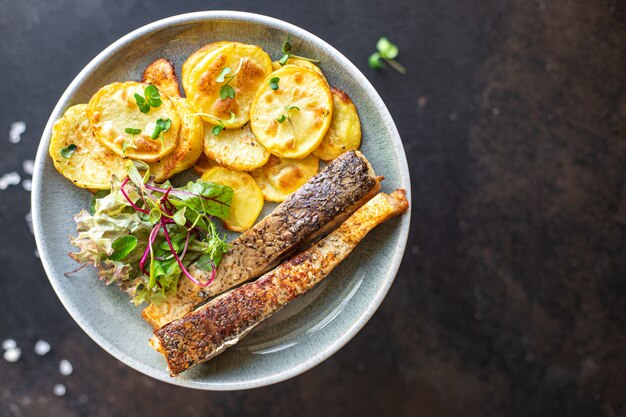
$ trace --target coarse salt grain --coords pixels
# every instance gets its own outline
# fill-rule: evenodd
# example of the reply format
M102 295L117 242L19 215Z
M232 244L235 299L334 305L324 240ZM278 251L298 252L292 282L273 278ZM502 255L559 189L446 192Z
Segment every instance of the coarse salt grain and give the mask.
M46 355L51 349L51 347L49 343L43 340L38 340L34 346L34 350L37 355L42 356Z
M15 144L19 143L21 140L21 136L26 130L26 126L25 122L21 121L17 121L17 122L12 123L9 133L9 139L10 143Z
M2 349L4 350L13 349L17 347L17 344L15 340L13 339L7 339L2 342Z
M33 174L34 166L34 161L32 160L24 160L22 163L22 168L25 174L26 173L27 175L31 175Z
M73 371L73 367L71 363L67 360L66 359L62 359L59 364L59 371L62 375L67 376L71 375Z
M64 396L66 393L66 387L62 384L55 384L53 388L53 394L56 396Z
M5 173L1 178L0 176L0 190L5 190L11 185L16 185L20 183L21 179L19 173L15 172Z
M17 347L6 350L3 355L4 359L8 362L13 363L17 362L20 359L21 355L21 349Z

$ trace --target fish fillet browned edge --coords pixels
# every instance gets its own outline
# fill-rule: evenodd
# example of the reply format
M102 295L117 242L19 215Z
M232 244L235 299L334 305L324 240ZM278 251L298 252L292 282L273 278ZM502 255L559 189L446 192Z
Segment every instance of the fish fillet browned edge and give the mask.
M187 369L210 359L236 343L257 325L297 297L309 291L335 268L374 227L392 217L405 212L408 206L404 190L400 189L388 195L381 192L353 214L335 231L308 249L292 257L270 272L253 282L241 286L212 300L208 303L183 317L154 331L154 335L150 341L152 347L164 355L172 376L179 374Z
M331 231L380 191L381 177L377 177L367 159L358 151L350 151L341 155L278 206L267 216L250 229L239 236L231 243L231 249L222 259L217 269L214 281L205 289L181 277L178 291L159 305L151 305L144 310L142 315L153 327L157 328L188 313L198 304L235 286L260 276L273 268L290 255L299 249L305 248ZM194 263L190 267L190 273L200 281L207 281L211 272L198 270Z

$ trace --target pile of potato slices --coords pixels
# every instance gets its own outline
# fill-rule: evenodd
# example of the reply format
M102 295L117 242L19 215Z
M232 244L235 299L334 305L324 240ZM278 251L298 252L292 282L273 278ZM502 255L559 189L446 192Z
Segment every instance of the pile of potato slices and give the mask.
M189 56L182 66L183 99L173 65L164 58L157 59L146 68L141 81L117 82L101 87L87 103L70 107L54 125L49 150L57 170L76 185L93 191L110 189L112 175L122 178L126 176L125 164L127 159L147 162L155 182L162 182L191 167L203 180L230 186L235 190L230 215L224 224L227 229L240 232L252 227L263 207L264 201L281 202L318 172L320 161L328 162L346 151L360 148L361 128L356 107L346 93L329 85L321 69L307 58L293 57L272 62L270 57L260 46L228 41L207 44Z

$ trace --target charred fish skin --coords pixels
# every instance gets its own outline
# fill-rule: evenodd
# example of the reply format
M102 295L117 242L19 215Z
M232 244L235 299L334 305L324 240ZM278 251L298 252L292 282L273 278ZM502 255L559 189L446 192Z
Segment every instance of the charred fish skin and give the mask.
M164 355L172 375L174 376L193 366L211 359L236 343L257 325L278 311L292 300L309 291L333 270L374 227L390 218L405 212L408 206L403 190L398 190L389 195L380 193L355 213L335 231L303 252L299 253L259 279L212 300L208 303L183 317L156 330L150 342L153 347Z
M205 288L193 285L197 290L183 297L172 297L160 306L151 305L143 311L144 318L155 328L180 317L182 312L186 313L192 309L180 306L192 306L267 272L296 250L307 246L324 236L380 191L380 180L365 157L358 151L350 151L341 155L278 206L267 216L254 226L233 241L231 249L222 259L217 269L215 279L211 285ZM190 268L190 273L200 280L208 279L209 272L198 270L193 264Z

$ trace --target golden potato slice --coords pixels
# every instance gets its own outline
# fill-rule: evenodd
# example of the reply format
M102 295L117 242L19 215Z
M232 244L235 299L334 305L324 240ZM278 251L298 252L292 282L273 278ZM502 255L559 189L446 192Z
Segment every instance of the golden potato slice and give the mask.
M281 159L272 155L266 165L253 171L250 173L261 189L265 200L273 202L282 202L292 193L303 185L318 172L319 166L319 160L316 156L310 155L303 159Z
M251 129L261 144L273 154L282 158L293 158L297 159L306 157L319 145L327 131L332 117L332 97L329 87L323 78L313 70L295 65L286 65L271 74L262 84L257 93L250 110L251 124ZM278 90L273 90L269 84L269 80L275 77L280 78Z
M313 63L305 59L289 57L287 60L285 65L294 65L308 68L313 70L319 74L325 81L327 81L320 67ZM276 71L283 67L277 60L272 63L273 70Z
M142 81L143 83L155 85L159 90L171 98L180 98L181 96L178 81L173 64L165 58L158 58L146 67L143 74Z
M224 221L225 227L229 230L237 232L241 232L251 227L255 222L262 209L264 203L262 191L252 177L247 172L233 171L220 166L215 166L207 171L202 175L201 179L205 181L230 186L234 191L229 218Z
M346 93L332 86L331 91L333 98L333 114L329 129L319 146L315 150L312 154L325 161L329 161L334 159L346 151L359 149L361 141L361 129L360 120L355 105Z
M162 182L176 174L192 167L202 153L204 132L204 124L201 118L194 114L186 99L179 98L173 100L174 105L181 122L181 126L179 136L178 143L175 149L161 160L155 163L150 164L150 168L151 174L155 176L155 181Z
M259 86L272 71L271 58L260 47L236 42L230 42L206 52L204 57L194 59L193 67L188 69L189 73L183 79L183 86L190 102L195 111L203 114L203 118L210 123L218 125L218 120L229 120L232 112L234 116L234 121L228 123L227 127L242 127L249 119L249 109ZM226 97L221 99L221 90L226 84L234 90L234 98ZM229 68L231 72L227 74L223 82L218 82L217 79L225 68Z
M125 160L103 145L96 139L86 113L87 104L79 104L69 108L59 120L54 123L49 149L49 153L54 163L55 168L65 177L79 187L96 190L105 189L110 189L112 175L122 178L126 177ZM61 154L61 150L73 144L76 148L68 159Z
M187 80L192 69L194 69L196 64L210 52L230 42L227 41L219 41L204 46L196 51L191 55L187 59L182 66L182 79L183 87L188 84Z
M89 102L87 109L87 114L98 140L118 155L147 162L156 162L172 151L176 147L180 126L180 121L171 99L164 94L160 95L162 103L159 107L151 107L148 113L142 113L139 109L134 94L144 97L147 84L131 81L113 83L103 87L94 94ZM151 136L155 129L158 119L171 120L171 127L159 138L152 140ZM141 129L139 134L133 135L125 132L126 128Z
M241 128L227 129L222 130L218 136L214 135L210 128L206 128L204 135L204 151L207 156L226 168L239 171L250 171L265 165L269 158L270 154L257 140L251 130L248 123Z
M218 165L216 162L210 159L202 152L198 159L195 163L192 168L194 172L201 176L207 171L211 168Z

